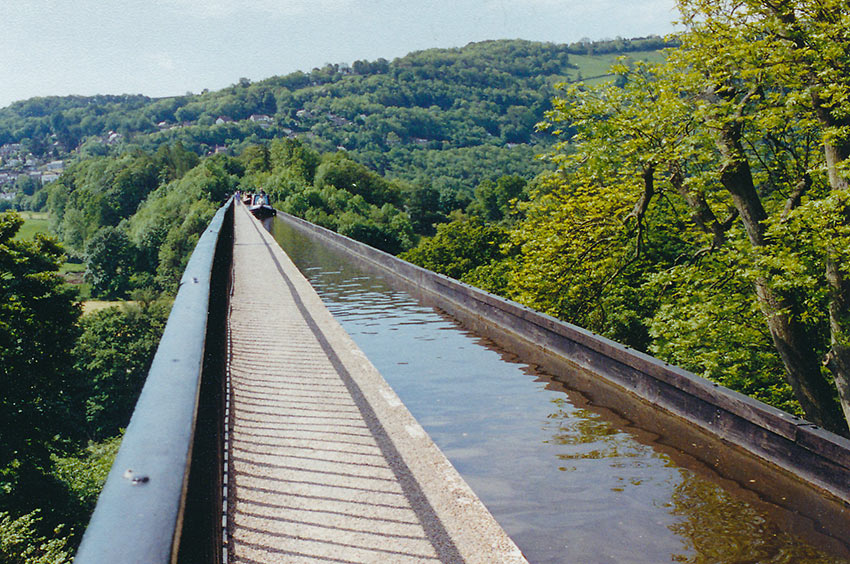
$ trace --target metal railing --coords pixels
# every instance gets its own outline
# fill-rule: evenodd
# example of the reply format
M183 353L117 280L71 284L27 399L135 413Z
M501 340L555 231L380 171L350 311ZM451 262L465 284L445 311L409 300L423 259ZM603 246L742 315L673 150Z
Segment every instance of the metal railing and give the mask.
M76 564L126 563L219 562L221 558L221 490L223 402L227 302L229 295L233 229L233 204L232 200L219 210L197 243L181 280L180 287L145 384L115 460L75 559Z

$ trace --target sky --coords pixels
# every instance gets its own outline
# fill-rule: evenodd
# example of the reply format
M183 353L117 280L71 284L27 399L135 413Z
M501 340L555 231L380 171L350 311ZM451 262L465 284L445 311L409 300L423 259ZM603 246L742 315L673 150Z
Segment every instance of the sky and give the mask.
M676 0L0 0L0 107L35 96L113 94L140 94L157 97L220 89L238 82L243 77L255 81L300 70L305 71L331 63L351 63L357 60L391 59L421 49L457 47L487 39L517 39L569 43L583 39L628 38L653 34L664 35L674 30Z

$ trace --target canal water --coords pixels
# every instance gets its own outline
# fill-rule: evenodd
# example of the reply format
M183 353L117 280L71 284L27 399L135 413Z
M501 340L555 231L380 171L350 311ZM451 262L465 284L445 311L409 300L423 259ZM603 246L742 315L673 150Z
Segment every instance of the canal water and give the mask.
M765 497L764 489L749 489L746 482L775 481L775 476L747 473L724 476L717 467L746 465L745 456L712 451L717 463L709 465L680 447L676 432L649 431L593 397L522 362L490 342L466 330L455 320L394 287L379 275L368 272L300 234L279 219L271 227L275 238L313 285L328 307L532 563L643 564L670 562L713 563L850 564L846 508L826 503L813 492L792 493L779 483L775 501Z

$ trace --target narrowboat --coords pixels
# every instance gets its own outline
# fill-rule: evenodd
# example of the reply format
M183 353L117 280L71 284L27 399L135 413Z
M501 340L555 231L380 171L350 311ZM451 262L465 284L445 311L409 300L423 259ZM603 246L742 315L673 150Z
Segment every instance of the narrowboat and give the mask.
M268 195L263 192L251 195L248 205L249 210L253 215L259 219L263 219L274 216L276 215L276 211L270 204Z

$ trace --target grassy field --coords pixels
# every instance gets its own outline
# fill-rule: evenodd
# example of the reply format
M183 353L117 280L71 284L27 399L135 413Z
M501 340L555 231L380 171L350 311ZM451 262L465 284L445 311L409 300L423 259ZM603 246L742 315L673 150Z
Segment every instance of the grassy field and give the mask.
M48 233L48 214L44 212L23 211L18 213L26 220L16 236L17 240L32 240L37 233Z
M101 310L126 304L134 304L134 301L108 301L92 300L82 301L83 310L83 314L90 314Z
M610 79L610 69L620 55L615 54L593 55L578 55L570 54L569 61L579 67L572 72L570 79L575 80L580 76L589 84ZM636 61L643 61L653 63L658 63L663 62L664 58L663 54L658 51L635 51L637 52L628 53L627 57Z
M26 220L15 237L19 240L32 240L37 233L42 233L49 234L47 212L42 212L23 211L18 213ZM83 277L85 270L85 265L78 262L66 262L59 269L60 274L65 278L67 282L75 287L81 300L85 300L91 296L91 285L84 282ZM92 308L97 309L101 309L109 306L103 306L93 305ZM88 311L89 307L84 307Z

